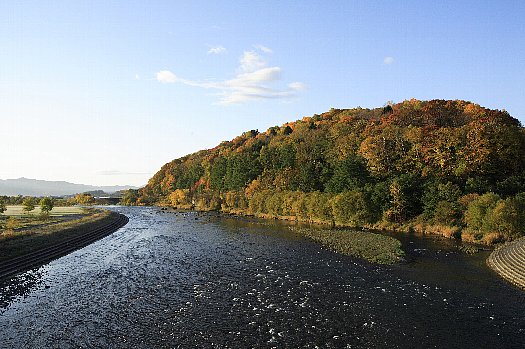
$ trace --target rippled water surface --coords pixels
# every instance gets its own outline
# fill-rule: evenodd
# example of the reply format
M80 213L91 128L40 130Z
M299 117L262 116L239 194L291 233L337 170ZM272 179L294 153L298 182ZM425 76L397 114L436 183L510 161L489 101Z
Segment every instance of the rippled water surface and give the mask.
M450 242L404 236L402 241L409 254L410 263L389 267L376 266L332 253L292 233L282 224L221 217L205 214L164 212L154 208L136 208L114 207L131 218L128 225L104 239L40 268L17 276L0 284L0 348L317 348L525 348L525 294L500 280L483 265L487 252L473 257L459 254Z

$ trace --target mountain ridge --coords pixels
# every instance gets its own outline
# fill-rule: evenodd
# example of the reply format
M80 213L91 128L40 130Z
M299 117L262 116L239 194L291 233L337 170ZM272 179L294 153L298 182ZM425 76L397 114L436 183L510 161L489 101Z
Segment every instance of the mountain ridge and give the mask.
M50 181L22 177L14 179L0 179L0 195L14 196L18 195L29 196L58 196L71 195L91 191L102 190L107 193L113 193L121 190L136 189L139 187L127 185L103 186L98 186L73 183L65 181Z

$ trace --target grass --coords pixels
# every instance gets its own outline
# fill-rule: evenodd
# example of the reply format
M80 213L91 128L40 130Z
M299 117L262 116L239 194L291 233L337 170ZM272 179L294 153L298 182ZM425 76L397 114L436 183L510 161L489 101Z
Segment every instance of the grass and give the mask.
M55 207L48 215L42 215L39 207L29 212L24 211L22 206L8 206L3 215L0 215L0 241L3 234L5 237L7 231L13 235L13 233L19 233L25 230L40 228L66 221L78 219L89 214L84 208L78 207Z
M114 212L97 209L86 209L81 216L76 216L71 219L49 218L49 221L43 221L37 216L33 217L32 224L25 222L24 217L20 218L9 218L16 220L20 225L18 228L6 229L9 221L4 219L2 223L4 229L0 230L0 261L7 260L34 251L51 246L77 236L79 236L99 227L106 225L119 216ZM71 214L78 214L77 212Z
M3 216L9 216L20 217L34 215L39 215L41 212L40 208L37 204L34 210L29 212L29 213L23 210L23 206L19 205L15 206L7 206L7 210L3 214ZM83 214L85 210L81 207L73 206L66 207L54 207L50 213L50 216L59 216L72 215Z
M382 264L393 264L399 262L405 254L401 247L401 242L394 238L379 234L368 232L350 230L346 229L342 230L336 229L329 230L317 229L297 228L293 227L291 229L309 238L338 253L363 259L373 263Z

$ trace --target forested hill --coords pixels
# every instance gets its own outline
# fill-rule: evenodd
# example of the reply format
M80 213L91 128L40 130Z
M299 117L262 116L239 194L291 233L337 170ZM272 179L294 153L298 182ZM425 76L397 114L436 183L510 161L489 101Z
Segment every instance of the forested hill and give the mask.
M462 234L470 239L489 243L523 234L525 225L523 213L525 204L525 193L525 131L520 122L505 111L487 109L471 102L438 100L424 101L411 100L375 109L332 109L328 112L270 128L264 132L252 130L208 150L203 150L172 161L164 165L135 196L131 192L127 199L129 204L165 204L183 208L191 208L278 217L351 226L406 225L420 229L442 229L444 234Z

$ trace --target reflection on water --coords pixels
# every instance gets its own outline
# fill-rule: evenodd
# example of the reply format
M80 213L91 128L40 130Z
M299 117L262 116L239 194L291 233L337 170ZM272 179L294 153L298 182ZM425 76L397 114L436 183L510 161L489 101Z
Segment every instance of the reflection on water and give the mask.
M274 348L521 348L525 346L525 295L500 280L483 266L483 254L473 257L458 253L451 242L403 236L402 241L414 261L406 264L388 267L372 265L327 251L291 232L282 223L254 221L194 213L166 213L153 208L119 208L114 208L130 217L129 224L114 234L39 269L18 276L0 287L0 348L100 348L197 348Z

